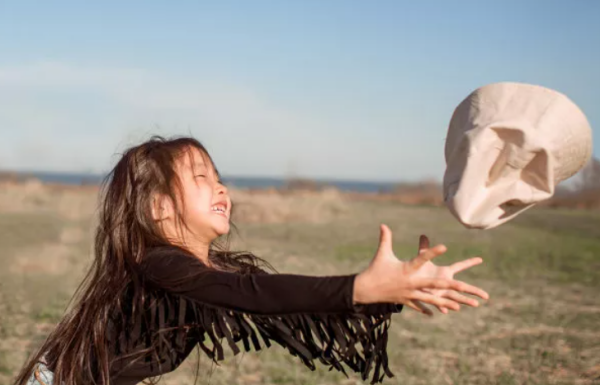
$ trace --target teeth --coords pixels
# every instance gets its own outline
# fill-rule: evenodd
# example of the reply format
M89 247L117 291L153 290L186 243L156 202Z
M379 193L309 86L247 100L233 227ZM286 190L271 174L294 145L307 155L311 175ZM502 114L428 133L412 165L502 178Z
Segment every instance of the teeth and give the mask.
M215 206L215 207L212 208L212 211L219 212L224 214L225 213L225 209L224 208Z

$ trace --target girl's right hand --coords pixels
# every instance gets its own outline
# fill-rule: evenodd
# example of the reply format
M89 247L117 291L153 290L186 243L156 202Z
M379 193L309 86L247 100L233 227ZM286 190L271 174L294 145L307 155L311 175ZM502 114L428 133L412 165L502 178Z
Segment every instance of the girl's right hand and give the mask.
M418 255L409 261L401 261L394 254L392 248L392 231L385 225L380 226L381 231L380 242L378 250L368 267L355 278L353 299L355 303L394 303L406 305L421 313L432 315L431 311L422 303L433 305L440 309L446 308L458 311L460 307L459 302L472 306L478 302L461 295L454 296L455 299L435 295L436 291L427 290L450 290L474 295L486 300L490 296L482 289L454 279L443 278L424 271L423 266L434 258L445 253L447 248L442 244L422 251Z

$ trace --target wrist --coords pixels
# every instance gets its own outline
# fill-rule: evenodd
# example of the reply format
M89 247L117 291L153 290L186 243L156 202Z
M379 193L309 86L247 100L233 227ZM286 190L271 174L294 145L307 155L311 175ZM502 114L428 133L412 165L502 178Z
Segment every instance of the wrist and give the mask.
M353 304L365 304L370 303L368 296L371 291L369 288L369 279L367 275L363 272L356 275L354 280L353 287Z

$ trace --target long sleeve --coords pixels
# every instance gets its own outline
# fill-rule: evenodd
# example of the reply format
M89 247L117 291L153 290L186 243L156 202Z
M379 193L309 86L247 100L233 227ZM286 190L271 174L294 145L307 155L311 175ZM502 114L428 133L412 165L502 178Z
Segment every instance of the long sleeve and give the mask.
M236 343L242 339L246 351L250 350L250 341L256 350L260 350L259 334L268 348L273 340L290 351L291 355L298 356L307 367L315 371L314 359L346 374L343 364L362 375L363 380L368 378L371 367L375 368L371 383L382 382L384 375L394 377L389 369L386 350L391 314L400 312L403 306L389 303L354 305L352 300L355 274L323 277L288 274L242 274L220 271L208 267L193 257L171 249L152 252L148 254L142 265L144 280L153 287L174 294L164 298L168 303L174 297L174 304L166 304L164 308L182 309L192 304L193 321L201 335L207 334L212 342L212 349L203 343L204 337L199 339L199 346L213 359L222 360L224 355L220 340L225 337L235 355L240 351ZM363 348L357 350L357 343Z
M145 276L148 281L159 287L167 288L174 293L200 303L256 314L325 313L336 313L353 311L352 295L355 275L320 277L286 274L250 274L246 275L209 268L191 256L172 254L150 256L145 264Z

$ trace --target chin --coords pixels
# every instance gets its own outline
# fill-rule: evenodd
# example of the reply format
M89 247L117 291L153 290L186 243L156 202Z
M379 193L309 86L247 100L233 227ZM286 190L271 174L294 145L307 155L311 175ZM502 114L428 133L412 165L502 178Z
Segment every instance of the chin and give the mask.
M219 237L227 234L230 232L230 226L228 223L226 226L220 225L222 226L215 226L215 230Z

